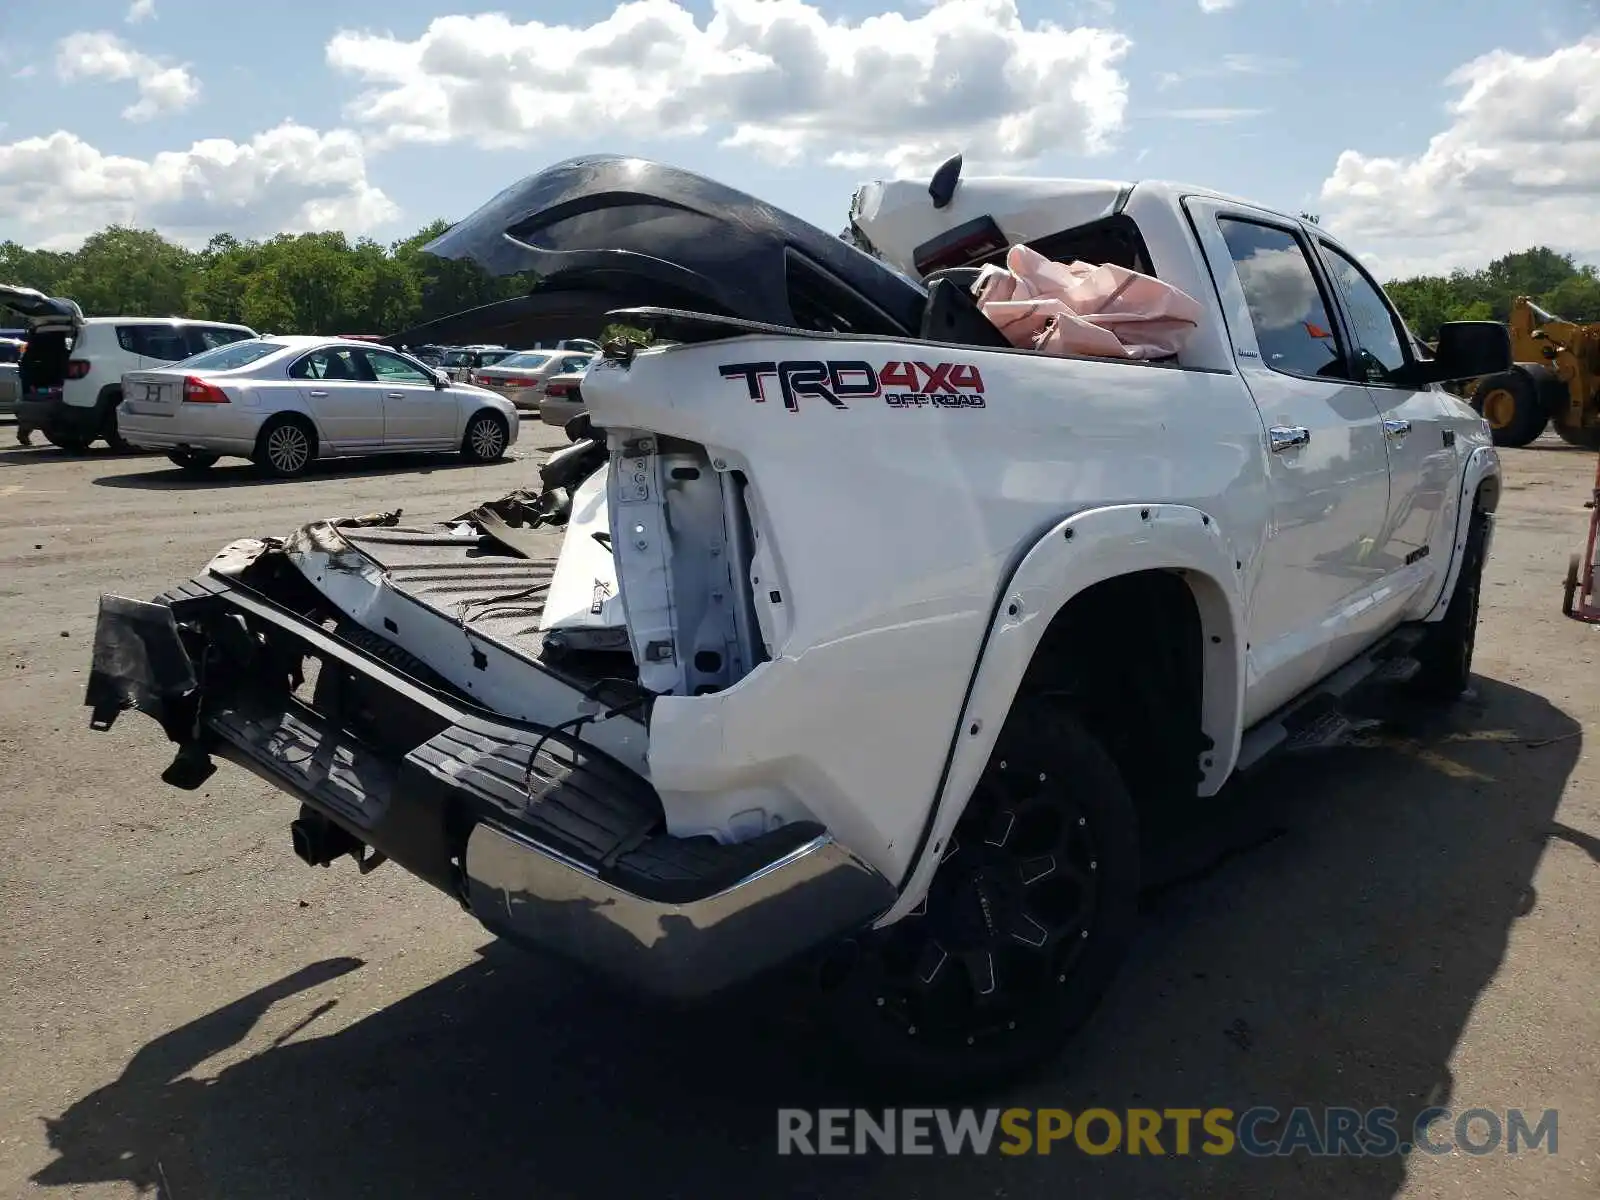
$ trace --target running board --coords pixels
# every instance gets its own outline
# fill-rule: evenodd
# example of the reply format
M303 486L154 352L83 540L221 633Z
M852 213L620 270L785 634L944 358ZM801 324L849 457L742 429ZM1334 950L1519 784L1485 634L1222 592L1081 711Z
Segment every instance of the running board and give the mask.
M1376 646L1339 669L1310 691L1262 720L1243 735L1234 773L1248 771L1275 753L1324 748L1340 743L1356 726L1343 707L1350 697L1368 686L1388 686L1408 682L1422 667L1413 652L1427 630L1416 626L1404 626Z

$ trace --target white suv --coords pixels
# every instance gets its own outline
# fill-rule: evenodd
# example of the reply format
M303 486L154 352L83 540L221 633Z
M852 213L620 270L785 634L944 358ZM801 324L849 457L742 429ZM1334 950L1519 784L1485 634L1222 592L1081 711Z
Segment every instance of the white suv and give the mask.
M85 317L71 299L49 297L31 289L0 285L0 303L26 319L30 336L21 362L17 412L19 423L39 429L54 446L79 453L100 437L115 449L127 448L117 429L117 409L121 402L123 373L160 367L221 345L258 336L243 325L146 317Z

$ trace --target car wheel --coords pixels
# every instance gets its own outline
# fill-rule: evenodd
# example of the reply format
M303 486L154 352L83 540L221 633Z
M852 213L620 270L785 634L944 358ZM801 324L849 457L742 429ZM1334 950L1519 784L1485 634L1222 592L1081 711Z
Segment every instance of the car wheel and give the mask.
M508 430L505 420L497 413L484 412L476 415L469 421L463 438L462 453L471 460L482 462L496 460L503 457L508 443Z
M1479 613L1482 574L1485 562L1490 517L1482 513L1473 513L1457 581L1444 617L1428 629L1415 655L1422 668L1412 679L1413 689L1421 696L1437 702L1449 702L1461 696L1469 688Z
M199 475L205 473L219 461L220 455L201 451L180 451L169 452L167 457L186 474Z
M966 1088L996 1083L1046 1066L1094 1009L1127 953L1136 923L1140 878L1139 839L1134 805L1120 772L1101 744L1067 708L1043 700L1020 703L1008 720L977 789L947 845L932 848L942 858L925 901L913 913L885 929L866 931L825 955L817 972L823 1011L859 1057L923 1084Z
M1493 444L1515 448L1528 445L1542 434L1548 421L1535 381L1522 371L1513 370L1492 375L1482 380L1474 391L1471 406L1489 423Z
M103 436L108 446L116 453L127 453L134 448L120 434L118 424L118 407L122 401L119 393L108 399L103 429Z
M44 431L46 440L56 447L66 452L74 454L84 454L91 443L92 439L75 432L57 431L48 430Z
M279 478L295 477L304 473L316 456L317 446L315 430L304 418L292 415L279 415L270 419L260 431L253 460L264 473Z

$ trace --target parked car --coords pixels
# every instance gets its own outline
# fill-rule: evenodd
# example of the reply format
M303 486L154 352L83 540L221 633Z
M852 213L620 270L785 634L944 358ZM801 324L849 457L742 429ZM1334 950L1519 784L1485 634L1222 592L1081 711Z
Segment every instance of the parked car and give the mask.
M1048 1067L1113 979L1137 929L1142 834L1172 815L1206 811L1236 773L1348 732L1346 703L1365 684L1405 687L1416 704L1449 702L1467 690L1502 469L1485 420L1436 384L1509 366L1507 330L1489 322L1450 322L1427 357L1355 253L1317 224L1203 189L1150 182L997 178L888 181L859 191L850 223L882 259L712 180L632 158L582 157L529 176L429 245L441 258L537 274L539 287L497 315L565 317L582 287L599 316L618 309L682 345L622 350L586 376L574 443L541 465L542 493L516 492L462 516L395 529L329 519L247 542L153 602L103 597L86 698L97 729L137 706L178 746L167 781L200 788L221 757L255 772L299 805L290 840L307 864L395 862L436 887L494 931L607 972L637 993L698 996L785 964L847 1043L905 1076L971 1084ZM964 270L1002 262L1013 244L1151 275L1189 298L1183 336L1166 356L1045 354L1013 345L977 306ZM310 703L290 693L307 656L322 665ZM516 254L504 253L509 229L540 230ZM1411 836L1401 817L1362 836Z
M53 445L78 453L101 437L115 449L129 446L121 435L119 407L123 401L122 378L126 372L176 362L201 352L257 336L249 327L223 323L144 317L86 317L71 299L49 297L30 289L0 284L0 305L28 320L29 338L19 368L21 393L17 404L18 419L40 430Z
M15 411L20 392L20 372L19 363L26 344L23 339L5 336L0 332L0 414L9 414Z
M584 406L580 386L587 369L587 362L584 369L566 372L549 378L546 382L538 407L541 423L562 427L582 411Z
M445 351L440 365L455 382L466 382L471 371L487 366L493 365L516 352L503 346L473 346L452 348Z
M165 451L174 463L192 473L207 470L225 455L249 458L268 474L286 478L304 473L315 459L401 451L456 450L477 462L500 458L518 436L518 419L512 404L488 390L457 384L403 354L368 343L308 336L275 336L228 345L164 369L131 372L123 378L122 435L136 447Z
M513 402L520 410L538 411L547 380L555 376L575 372L581 375L594 357L590 353L564 354L549 352L523 351L511 355L492 365L471 370L468 381L495 391Z
M561 353L575 351L595 355L599 354L602 348L599 343L591 339L579 338L560 339L550 345L540 341L533 342L530 349Z

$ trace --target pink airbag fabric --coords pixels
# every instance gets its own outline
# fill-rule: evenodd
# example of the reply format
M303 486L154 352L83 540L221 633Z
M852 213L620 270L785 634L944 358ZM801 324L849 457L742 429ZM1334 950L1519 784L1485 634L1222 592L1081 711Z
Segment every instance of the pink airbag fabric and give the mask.
M973 288L980 311L1016 346L1051 355L1150 359L1176 355L1196 328L1202 313L1201 305L1188 294L1156 278L1112 264L1058 263L1019 243L1009 250L1005 267L986 266Z

